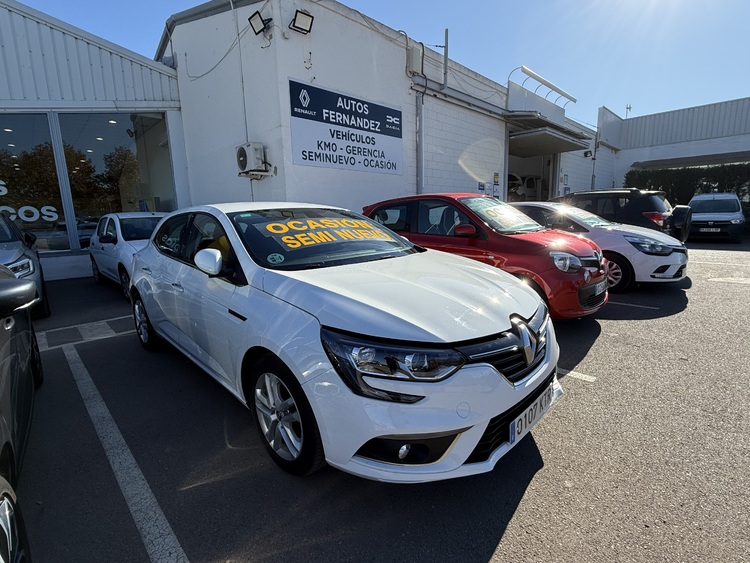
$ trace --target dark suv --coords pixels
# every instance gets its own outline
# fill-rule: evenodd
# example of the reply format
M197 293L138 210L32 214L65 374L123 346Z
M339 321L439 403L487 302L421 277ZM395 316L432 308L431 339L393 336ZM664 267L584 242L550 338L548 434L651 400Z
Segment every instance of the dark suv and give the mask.
M666 198L665 192L634 189L614 189L576 192L554 198L550 201L563 203L584 209L613 222L635 225L665 232L684 243L690 230L691 216L690 206L684 205L672 206Z

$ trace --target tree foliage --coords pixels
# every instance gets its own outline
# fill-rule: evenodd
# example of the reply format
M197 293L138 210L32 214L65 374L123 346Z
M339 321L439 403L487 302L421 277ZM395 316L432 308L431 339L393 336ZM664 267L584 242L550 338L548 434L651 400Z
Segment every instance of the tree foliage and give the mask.
M737 193L741 197L746 194L750 185L750 163L743 163L714 166L672 169L642 170L631 170L625 175L624 187L631 188L663 190L672 204L687 204L695 193L716 191Z

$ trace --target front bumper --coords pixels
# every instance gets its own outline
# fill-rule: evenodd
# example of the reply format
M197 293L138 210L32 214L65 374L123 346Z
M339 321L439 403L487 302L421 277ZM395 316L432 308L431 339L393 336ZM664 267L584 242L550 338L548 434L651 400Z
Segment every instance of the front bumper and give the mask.
M694 220L691 225L690 233L689 237L694 239L705 238L720 238L741 239L744 233L745 223L739 223L733 224L729 221L713 221L709 222L703 221L696 221Z
M684 251L674 252L667 256L650 255L640 252L635 253L629 257L634 270L636 282L673 282L681 280L686 276L687 270L688 256L686 248Z
M398 483L416 483L448 479L491 471L499 459L515 446L509 438L509 423L551 386L551 404L563 394L555 373L559 352L551 323L546 357L536 370L516 384L511 383L490 365L481 363L468 365L446 380L434 383L425 383L382 380L372 381L373 385L397 392L425 396L423 400L413 404L403 404L371 399L354 395L343 383L333 368L303 386L316 416L328 464L351 474L379 481ZM438 456L417 458L410 462L408 457L402 462L386 461L370 455L366 445L378 440L399 443L434 443L439 450Z
M586 284L569 281L562 282L553 288L548 295L550 314L553 318L576 318L595 313L608 302L608 296L606 280L606 275L601 274L593 277Z

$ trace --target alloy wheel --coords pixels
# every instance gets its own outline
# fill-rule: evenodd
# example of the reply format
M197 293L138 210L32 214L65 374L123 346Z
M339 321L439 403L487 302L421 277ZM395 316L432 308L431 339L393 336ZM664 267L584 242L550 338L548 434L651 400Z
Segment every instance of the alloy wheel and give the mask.
M269 445L278 456L285 460L290 461L296 460L300 456L303 445L303 434L302 423L299 410L288 388L280 378L272 373L264 373L258 378L255 388L255 406L262 433Z

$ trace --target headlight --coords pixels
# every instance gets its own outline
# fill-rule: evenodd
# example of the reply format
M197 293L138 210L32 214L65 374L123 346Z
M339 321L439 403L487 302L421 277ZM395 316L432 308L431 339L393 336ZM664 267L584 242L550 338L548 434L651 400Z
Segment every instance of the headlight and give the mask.
M744 223L744 218L736 218L731 220L731 224L739 224Z
M581 260L576 256L566 252L550 252L550 256L552 259L555 266L560 270L567 273L576 273L581 267Z
M364 381L364 377L371 377L410 381L433 382L442 380L454 374L466 361L463 355L453 349L412 347L380 343L323 329L321 329L321 338L324 348L336 371L351 390L357 394L368 397L391 401L413 403L424 397L391 392L373 388Z
M34 265L32 261L28 258L23 258L13 263L6 266L12 271L16 278L21 278L29 275L34 272Z
M665 256L671 254L673 250L670 246L665 245L653 239L647 237L633 236L625 236L624 238L639 251L649 255L656 255Z

